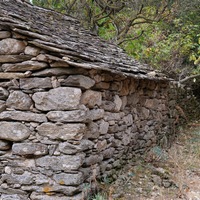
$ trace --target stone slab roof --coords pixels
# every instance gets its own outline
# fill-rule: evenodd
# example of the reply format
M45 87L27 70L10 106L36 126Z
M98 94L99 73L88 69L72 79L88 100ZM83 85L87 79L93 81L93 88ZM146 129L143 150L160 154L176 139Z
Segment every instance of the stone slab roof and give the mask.
M132 76L136 78L159 80L168 80L163 74L154 71L148 67L131 58L120 48L115 45L103 40L90 32L81 27L79 21L69 16L58 13L54 11L34 6L21 0L0 0L0 27L9 29L26 36L29 38L29 43L42 48L59 54L62 59L70 65L77 67L81 67L91 69L93 68L108 71L126 76Z

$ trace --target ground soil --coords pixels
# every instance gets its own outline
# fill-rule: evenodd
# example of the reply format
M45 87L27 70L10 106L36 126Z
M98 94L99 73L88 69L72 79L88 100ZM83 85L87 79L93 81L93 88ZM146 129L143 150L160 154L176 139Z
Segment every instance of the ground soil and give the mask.
M163 149L160 147L155 147L146 155L133 161L119 172L119 178L115 182L106 185L102 184L103 192L107 197L102 198L102 200L106 199L111 200L200 200L200 123L196 122L185 128L180 128L175 141L170 149Z

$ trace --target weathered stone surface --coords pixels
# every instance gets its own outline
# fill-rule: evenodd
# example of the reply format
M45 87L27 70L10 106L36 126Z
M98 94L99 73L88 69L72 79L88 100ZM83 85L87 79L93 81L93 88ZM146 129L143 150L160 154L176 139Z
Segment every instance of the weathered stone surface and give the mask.
M116 104L114 102L110 101L102 101L102 103L101 108L105 110L106 111L114 111L116 106Z
M58 61L50 63L50 66L53 67L69 67L69 64L63 61Z
M60 88L51 89L49 92L39 92L34 94L33 97L32 97L35 103L36 108L40 110L46 111L55 110L73 110L78 108L81 96L81 90L77 88L60 87Z
M81 103L89 107L90 108L94 108L96 106L100 106L102 103L102 93L100 92L89 90L87 90L87 91L83 93L81 100Z
M64 155L57 157L59 156L46 156L36 159L36 165L41 167L45 167L47 169L52 169L53 171L57 171L62 170L68 172L72 170L78 170L81 165L83 164L85 156L85 154L81 153L80 154L72 155Z
M42 144L38 143L15 143L14 145L13 143L12 150L13 154L16 154L22 156L40 156L45 155L49 152L48 151L47 145Z
M9 94L9 92L5 89L1 87L0 88L0 100L6 100Z
M109 148L101 152L103 156L104 159L107 159L112 158L115 151L115 148L111 147L112 148Z
M52 88L51 79L48 77L44 78L24 78L20 79L20 88L23 89L28 89L43 88Z
M12 108L22 110L30 110L30 106L31 107L33 103L30 97L26 94L21 91L13 91L9 96L6 102L6 106Z
M51 123L44 123L37 127L37 129L39 134L45 136L46 136L52 139L58 139L67 140L72 139L77 140L81 140L84 134L86 126L84 125L86 124L75 123L77 124L61 124L59 125Z
M0 139L11 141L21 141L27 138L28 138L31 133L29 129L24 125L20 123L16 122L0 122Z
M72 75L70 76L66 79L62 81L61 82L61 86L75 86L86 89L89 89L94 86L95 82L94 80L86 76L80 75Z
M0 39L2 39L9 38L11 35L12 34L8 31L0 31Z
M6 105L5 101L0 100L0 112L4 111L6 109Z
M11 143L8 141L4 140L0 140L0 150L9 150L11 147Z
M29 55L0 55L0 63L12 63L26 61L31 59L33 57Z
M86 110L81 110L65 111L51 111L47 113L47 117L50 121L59 122L83 122L87 120L87 112L89 112L85 109Z
M91 155L85 159L85 164L88 166L95 165L93 164L100 163L103 159L103 155L101 154L97 154L99 155Z
M29 46L28 45L25 49L24 53L28 55L35 56L36 56L40 53L40 49L35 47Z
M3 64L1 68L2 68L4 72L20 72L33 71L43 69L48 67L47 63L43 62L31 61L24 61L24 62L13 64Z
M63 185L72 185L72 186L76 185L80 185L83 181L83 174L80 172L73 174L64 173L56 174L53 176L53 178L58 184Z
M104 113L105 113L103 109L93 109L89 111L88 112L88 119L94 121L94 120L98 120L104 118Z
M16 183L18 184L29 185L33 183L33 175L29 172L25 171L24 173L19 175L13 174L3 174L2 177L2 181L5 181L10 184L16 184Z
M41 114L29 112L16 111L12 110L14 111L4 111L0 113L0 120L12 120L19 121L36 122L47 122L47 118L46 118L45 114Z
M1 200L25 200L29 197L26 196L22 196L17 194L2 194L1 196Z
M121 114L119 113L117 113L105 112L104 120L107 121L116 120L120 120L121 118Z
M87 150L87 149L91 149L94 145L94 143L92 141L84 139L82 139L78 144L76 143L77 144L72 144L68 142L60 143L59 144L58 148L60 152L64 153L65 154L76 154L77 152L81 152Z
M145 107L146 107L150 109L156 110L157 109L160 102L159 100L155 99L148 99L145 101L145 105L144 103Z
M117 95L115 95L114 98L115 107L115 111L120 111L120 110L122 106L122 102L121 98Z
M103 121L105 120L102 120L99 126L99 130L100 134L106 134L108 132L109 124L110 123Z
M139 101L140 100L139 95L138 93L133 93L132 95L128 96L127 101L128 105L136 105Z
M81 193L77 195L72 196L74 197L64 196L60 196L50 195L52 196L41 194L41 193L39 194L35 192L33 192L30 197L31 199L36 200L82 200L82 193ZM19 200L17 199L12 199L15 200Z
M87 127L87 131L88 130L85 134L84 136L85 138L96 139L98 138L100 134L99 129L99 127L97 123L91 122L90 122Z
M95 145L95 147L98 151L99 152L105 149L106 149L107 145L107 141L105 140L101 141L98 141Z
M77 74L81 74L85 73L84 69L78 68L52 68L48 69L45 69L41 71L33 73L32 76L44 77L49 76L59 76L66 75Z
M5 54L18 54L23 52L25 48L25 43L22 41L10 38L6 38L8 39L4 39L0 41L0 55Z

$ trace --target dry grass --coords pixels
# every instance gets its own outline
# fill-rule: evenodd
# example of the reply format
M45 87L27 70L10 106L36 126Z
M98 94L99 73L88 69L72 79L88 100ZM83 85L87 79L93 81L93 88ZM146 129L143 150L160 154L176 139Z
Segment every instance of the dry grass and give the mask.
M151 160L147 162L145 160L138 160L131 165L127 166L116 182L108 186L105 191L110 191L107 199L112 200L182 200L200 200L200 126L197 126L197 124L192 124L190 127L182 129L179 134L176 141L173 145L167 152L163 151L165 153L163 160L159 155L155 160ZM152 177L156 174L162 181L166 179L168 181L172 183L170 187L164 187L164 184L157 183L152 181Z

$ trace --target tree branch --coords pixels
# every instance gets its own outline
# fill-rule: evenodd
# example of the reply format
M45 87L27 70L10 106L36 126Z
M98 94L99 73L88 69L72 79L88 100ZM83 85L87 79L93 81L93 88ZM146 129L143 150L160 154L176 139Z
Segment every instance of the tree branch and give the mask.
M198 75L193 75L185 78L179 81L180 83L184 83L192 79L200 77L200 74L196 74Z

